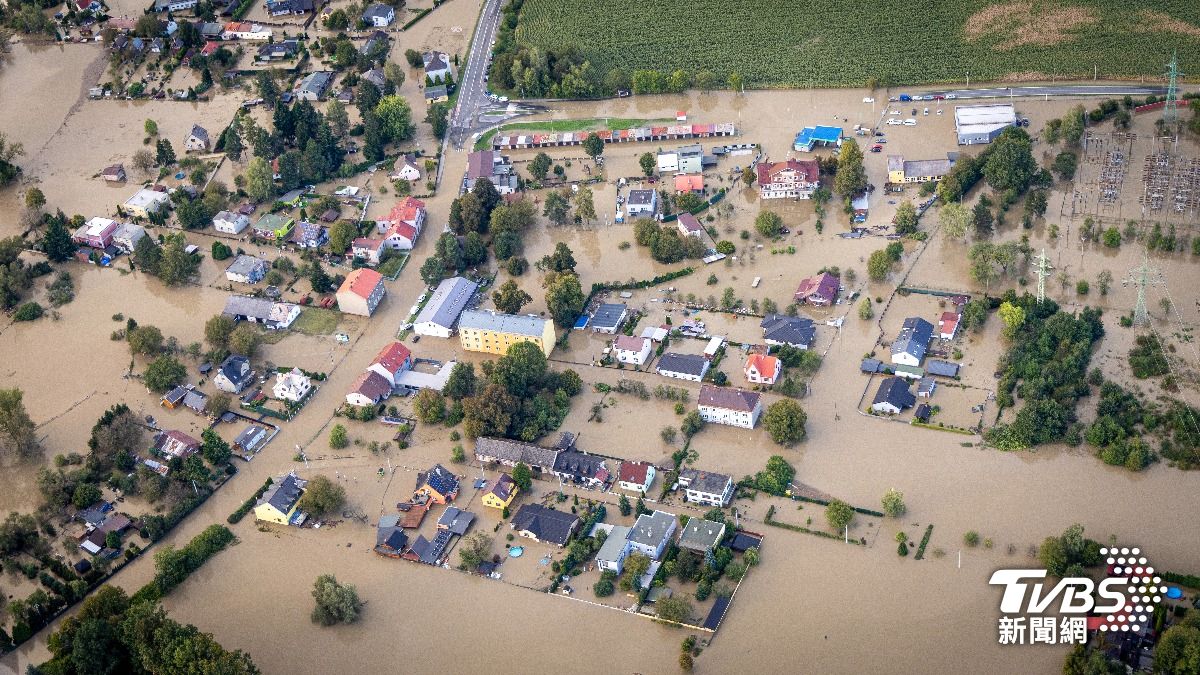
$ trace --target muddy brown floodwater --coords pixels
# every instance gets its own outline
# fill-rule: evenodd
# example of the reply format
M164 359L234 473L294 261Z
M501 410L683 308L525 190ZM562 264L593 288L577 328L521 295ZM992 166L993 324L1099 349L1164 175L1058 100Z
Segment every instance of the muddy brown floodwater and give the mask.
M818 343L827 356L802 403L809 415L807 441L793 449L775 447L765 432L709 426L694 439L698 466L741 476L759 471L772 454L782 454L797 468L797 481L871 509L888 487L903 490L910 511L899 523L860 516L849 534L867 539L865 548L765 526L766 499L739 503L749 527L767 533L762 563L743 584L720 633L697 661L697 672L925 672L1058 673L1065 648L1002 647L996 641L999 594L986 580L999 567L1034 566L1027 548L1079 521L1093 538L1143 546L1162 570L1200 571L1200 519L1171 516L1200 510L1200 476L1159 463L1138 474L1103 465L1084 447L1005 453L963 445L980 439L862 416L856 410L867 382L857 365L884 331L893 332L908 311L936 320L937 303L910 296L868 323L847 304L809 313L817 320L845 316L843 327L821 326ZM511 585L374 556L372 528L350 519L330 530L260 528L249 518L232 527L241 542L212 559L164 602L174 617L211 632L227 647L248 650L264 672L481 672L513 660L522 673L674 672L682 631ZM85 448L88 430L105 408L119 401L170 426L198 432L198 419L183 411L165 411L137 380L123 379L131 363L126 345L109 340L116 312L157 326L183 344L202 340L203 320L220 310L227 294L219 267L207 260L196 285L170 289L143 274L71 264L78 296L53 319L0 326L0 382L21 387L50 457ZM349 347L326 336L291 335L264 348L260 360L329 372L329 378L300 415L251 463L165 539L178 546L211 523L220 522L267 478L289 472L345 476L351 506L372 520L411 490L413 470L448 460L453 443L446 428L419 425L410 448L373 456L366 444L389 439L381 425L347 423L356 444L334 453L325 443L333 411L353 380L395 333L423 288L417 273L447 217L466 154L454 150L446 157L445 184L428 203L430 224L406 269L373 319L343 319ZM53 206L90 216L109 213L133 188L108 189L92 177L105 163L126 160L142 145L142 120L153 116L173 143L194 122L221 129L243 95L235 90L204 104L85 101L81 94L103 74L99 45L17 46L0 75L0 90L43 92L37 108L14 96L0 97L6 134L27 146L25 185L39 184ZM769 298L785 307L798 280L829 264L858 272L852 289L886 300L897 282L979 293L966 274L967 243L946 240L936 229L936 210L922 224L935 233L919 258L913 242L888 282L868 283L864 259L886 243L880 238L841 239L846 217L832 208L819 234L811 204L771 204L792 231L781 245L741 236L762 206L754 191L732 186L729 170L749 157L721 159L708 184L732 189L710 224L739 247L736 256L672 282L678 297L720 295L726 286L747 302ZM693 122L737 122L741 141L760 143L773 161L793 156L791 138L804 125L878 123L887 96L853 89L644 96L605 102L552 104L546 117L670 118L682 108ZM569 349L554 353L556 367L576 367L590 387L577 398L563 428L581 434L581 448L616 457L665 462L676 447L664 444L657 430L679 422L671 404L595 393L589 385L625 377L659 385L656 375L590 367L601 344L594 336L573 336ZM1050 283L1049 296L1073 309L1089 302L1106 308L1106 331L1094 359L1109 377L1129 379L1125 357L1134 336L1116 321L1133 303L1134 291L1116 284L1107 296L1076 297L1073 283L1108 270L1119 280L1142 256L1135 244L1113 251L1079 241L1080 218L1063 214L1068 186L1054 190L1046 220L1028 233L1034 250L1044 247L1071 284ZM525 256L534 261L563 241L574 250L585 289L593 282L646 278L681 266L657 264L633 242L632 224L614 225L615 183L595 187L598 222L586 227L538 227L527 236ZM1196 263L1180 254L1155 257L1179 314L1170 319L1157 307L1163 290L1150 291L1154 327L1177 345L1178 368L1195 373L1195 346L1185 338L1197 321ZM951 105L911 127L888 127L887 152L866 155L870 181L882 187L888 153L929 160L960 149L954 143ZM397 38L391 57L400 63L406 48L466 49L478 3L454 0ZM311 581L327 571L356 586L367 604L359 624L322 629L309 622ZM994 317L984 332L959 339L970 395L986 392L1003 346ZM34 466L4 470L0 510L33 508L37 502ZM657 145L610 146L605 153L608 178L640 176L637 157ZM426 338L411 346L418 357L482 362L450 340ZM897 557L892 539L898 530L918 538L927 524L935 525L925 561ZM45 632L0 662L0 671L19 671L46 658ZM1017 101L1035 131L1075 101ZM720 332L747 340L757 335L756 321L701 313ZM656 322L678 310L649 288L630 299ZM152 578L153 562L145 555L112 580L130 591ZM0 235L15 233L20 190L0 192ZM900 197L874 192L868 224L886 223L908 191ZM785 504L780 520L824 526L821 509ZM574 180L584 176L582 152L569 147L550 152ZM538 273L517 280L535 298L526 311L545 310ZM994 541L991 549L958 550L967 529ZM401 91L418 111L423 104L412 71ZM722 369L740 383L739 355L730 355ZM1194 375L1175 396L1197 403ZM1010 223L994 239L1017 240L1025 231ZM386 485L374 476L387 463L400 468ZM435 145L423 123L413 147ZM371 216L390 207L395 197L379 195ZM309 466L292 461L297 444L309 452ZM591 405L603 401L603 422L589 421ZM1138 118L1134 130L1148 134L1153 120ZM513 151L520 170L534 152ZM231 184L236 166L225 165L219 177ZM1059 224L1060 236L1050 239L1047 223ZM28 591L3 580L5 593ZM188 233L205 249L208 235ZM44 297L44 280L31 296Z

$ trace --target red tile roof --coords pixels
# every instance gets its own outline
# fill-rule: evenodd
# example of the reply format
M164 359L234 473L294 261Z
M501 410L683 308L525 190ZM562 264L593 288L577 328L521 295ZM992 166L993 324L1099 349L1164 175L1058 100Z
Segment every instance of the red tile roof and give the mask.
M942 333L955 331L960 317L956 312L950 311L945 311L939 320L939 328Z
M368 370L358 377L352 386L350 393L358 393L370 400L375 401L380 401L386 398L391 393L392 389L391 384L382 376L374 371Z
M780 360L776 357L764 354L755 353L750 354L745 365L745 371L748 375L752 368L761 376L774 379L778 375L780 366Z
M201 51L202 56L207 56L211 55L217 51L221 47L220 43L213 41L207 41Z
M375 251L379 250L383 243L382 239L358 238L353 240L353 247Z
M678 222L680 226L690 233L693 232L702 232L704 228L695 216L690 213L685 212L678 215Z
M389 228L385 234L385 238L390 238L391 236L396 235L406 239L410 242L415 243L417 238L418 232L416 228L410 223L401 221L393 223Z
M675 177L675 189L677 192L696 191L702 191L704 188L704 179L702 174L677 174Z
M399 342L392 342L381 350L372 362L372 365L376 364L380 364L389 372L393 373L393 375L403 369L411 357L411 352L406 346Z
M820 276L803 279L800 283L795 295L796 298L802 300L815 299L820 302L830 303L836 298L839 287L839 278L827 273L822 273Z
M359 268L351 272L338 290L338 292L348 291L363 298L369 298L373 291L381 284L383 279L382 275L375 271L367 268Z
M618 478L618 482L626 482L641 485L645 484L648 471L651 466L649 462L636 462L624 461L619 465Z
M614 347L619 350L641 352L645 345L647 338L631 336L621 335L614 340Z
M808 183L816 183L819 178L819 163L814 160L802 160L790 159L784 162L768 163L764 162L756 165L757 179L760 184L769 184L775 182L775 176L782 171L790 170L795 171Z
M385 220L393 224L402 222L415 223L425 207L425 203L410 196L409 196L395 205Z

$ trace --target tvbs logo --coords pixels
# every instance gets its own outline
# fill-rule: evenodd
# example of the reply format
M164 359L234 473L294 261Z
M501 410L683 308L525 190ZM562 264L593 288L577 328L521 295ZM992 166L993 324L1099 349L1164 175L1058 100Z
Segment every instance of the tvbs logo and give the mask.
M1137 632L1146 629L1155 605L1167 589L1138 548L1100 548L1108 573L1099 582L1087 577L1067 577L1048 588L1043 581L1048 575L1047 570L1015 569L997 570L990 579L989 584L1005 586L1000 608L1004 615L999 622L1001 644L1024 644L1027 629L1030 643L1086 643L1086 630ZM1062 617L1044 615L1055 612Z

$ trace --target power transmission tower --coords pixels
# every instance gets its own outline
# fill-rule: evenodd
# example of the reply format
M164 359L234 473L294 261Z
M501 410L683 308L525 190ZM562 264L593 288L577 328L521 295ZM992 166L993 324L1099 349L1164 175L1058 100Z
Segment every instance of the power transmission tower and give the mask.
M1177 53L1173 52L1172 60L1167 65L1167 72L1168 86L1165 105L1162 119L1169 124L1175 124L1179 122L1179 117L1177 97L1177 79L1179 75L1177 57Z
M1144 254L1142 264L1129 272L1122 285L1134 284L1137 288L1137 298L1134 310L1133 326L1145 325L1149 323L1149 316L1146 301L1146 288L1165 285L1164 277L1158 269L1150 266L1148 259Z
M1037 299L1037 303L1041 304L1045 298L1045 284L1046 280L1050 275L1050 270L1055 269L1050 265L1043 248L1037 259L1037 274L1038 278Z

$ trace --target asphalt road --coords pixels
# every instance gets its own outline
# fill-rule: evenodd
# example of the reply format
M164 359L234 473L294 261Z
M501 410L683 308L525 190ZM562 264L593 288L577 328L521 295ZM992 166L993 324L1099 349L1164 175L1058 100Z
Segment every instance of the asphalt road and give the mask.
M474 126L481 110L490 103L486 95L487 85L483 78L487 70L492 41L496 35L501 15L500 8L503 0L486 0L481 13L468 56L466 71L460 74L457 104L452 114L450 137L457 147L461 147Z
M980 89L960 89L924 91L913 91L912 95L954 95L956 99L1000 98L1014 97L1067 96L1101 96L1122 97L1126 95L1135 96L1166 95L1166 88L1157 86L1123 85L1069 85L1051 86L1024 86Z

